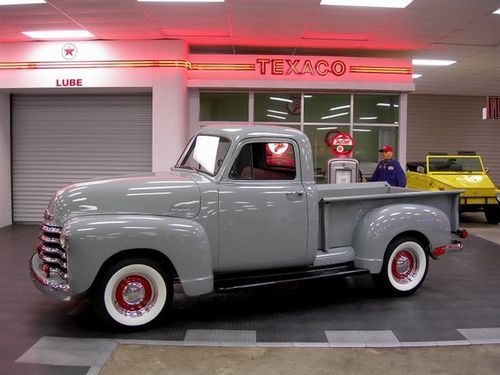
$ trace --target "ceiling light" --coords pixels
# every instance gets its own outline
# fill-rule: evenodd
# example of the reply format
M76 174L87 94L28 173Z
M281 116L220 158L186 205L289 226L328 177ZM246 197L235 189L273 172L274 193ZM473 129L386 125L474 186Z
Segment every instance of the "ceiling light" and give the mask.
M321 5L351 6L368 7L374 7L397 8L404 8L410 4L414 0L321 0Z
M494 14L500 14L500 8L498 9L497 10L492 13Z
M7 5L18 5L35 4L39 4L46 3L46 1L44 0L0 0L0 6Z
M454 60L442 60L422 59L413 59L412 62L413 65L437 66L447 66L456 63L456 61Z
M316 130L334 130L338 128L339 127L320 127L316 128Z
M389 107L392 105L389 103L378 103L375 105L379 106L384 107Z
M342 109L350 108L350 105L345 105L343 106L333 107L329 109L329 111L333 111L337 110Z
M288 113L283 111L274 110L270 109L267 110L267 111L272 113L279 114L288 115Z
M35 39L67 39L88 38L92 38L95 36L87 30L46 30L44 31L27 31L22 33L29 37Z
M187 3L191 3L198 2L196 3L207 2L223 2L226 0L136 0L139 2L164 2L179 3L183 2Z
M359 117L359 120L375 120L379 118L377 116L373 116L371 117Z
M285 98L279 97L270 97L271 100L280 101L284 102L293 103L293 100Z
M321 119L328 119L337 117L344 116L349 114L349 112L346 112L342 113L331 115L321 117Z
M353 129L354 132L371 132L371 129Z
M274 115L268 114L265 116L273 118L281 119L285 120L286 118L286 117Z
M415 79L419 78L423 75L421 74L412 74L412 78Z

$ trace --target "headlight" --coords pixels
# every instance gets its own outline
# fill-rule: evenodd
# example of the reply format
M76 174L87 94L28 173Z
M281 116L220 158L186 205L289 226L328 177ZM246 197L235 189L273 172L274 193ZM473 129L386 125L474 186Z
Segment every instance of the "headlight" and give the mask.
M496 198L499 203L500 203L500 193L499 191L496 195Z
M69 236L70 238L69 226L64 225L61 231L60 238L60 243L61 247L65 250L67 250L69 246Z

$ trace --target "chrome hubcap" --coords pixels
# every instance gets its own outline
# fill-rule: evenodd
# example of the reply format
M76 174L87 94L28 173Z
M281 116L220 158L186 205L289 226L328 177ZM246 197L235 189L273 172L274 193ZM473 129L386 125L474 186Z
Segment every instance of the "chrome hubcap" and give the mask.
M127 284L123 291L122 296L125 302L130 305L136 305L138 304L144 299L145 295L145 289L143 285L141 283L137 282L132 282L128 284Z
M418 265L414 255L411 251L407 250L403 250L396 253L392 261L391 269L392 275L397 282L400 283L405 284L410 282L414 279L418 269Z

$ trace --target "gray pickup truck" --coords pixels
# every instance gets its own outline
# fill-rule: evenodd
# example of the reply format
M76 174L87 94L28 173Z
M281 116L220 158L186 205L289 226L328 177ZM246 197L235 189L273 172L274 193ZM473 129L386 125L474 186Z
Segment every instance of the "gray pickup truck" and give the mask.
M290 128L253 126L242 128L207 127L199 131L192 139L171 172L144 174L78 183L65 187L56 193L45 212L38 247L30 262L31 276L37 288L54 297L68 301L72 296L88 293L93 299L97 314L106 322L117 327L134 327L147 325L160 318L172 304L173 282L179 282L188 296L308 279L368 273L390 292L403 295L412 293L422 284L428 269L429 258L436 258L450 250L460 250L463 246L459 238L467 234L458 228L459 191L426 192L392 187L384 183L316 185L311 147L308 138L301 132Z

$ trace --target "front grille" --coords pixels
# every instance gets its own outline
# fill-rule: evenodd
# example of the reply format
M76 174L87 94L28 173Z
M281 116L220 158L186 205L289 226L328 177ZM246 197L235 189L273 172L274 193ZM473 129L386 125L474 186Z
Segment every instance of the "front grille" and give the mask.
M61 228L52 226L42 225L39 237L40 241L41 241L37 248L37 252L42 264L41 265L41 269L46 273L47 277L58 275L65 280L67 280L67 258L66 251L61 247L60 240Z

